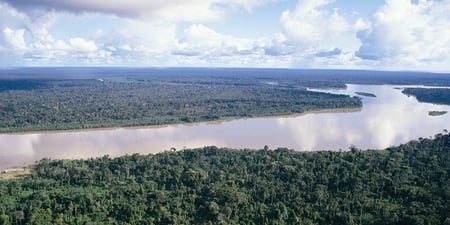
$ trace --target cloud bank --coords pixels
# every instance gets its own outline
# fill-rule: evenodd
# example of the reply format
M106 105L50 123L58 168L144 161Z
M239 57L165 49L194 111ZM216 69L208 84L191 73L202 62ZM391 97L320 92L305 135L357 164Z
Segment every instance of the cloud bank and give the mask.
M0 66L43 65L115 65L138 66L220 66L275 67L369 69L450 71L450 0L421 0L417 2L409 0L387 0L369 15L363 15L342 9L342 0L295 0L291 7L280 10L278 16L271 19L278 21L278 32L260 37L242 37L232 32L235 27L229 26L226 30L218 28L217 24L224 23L238 12L251 16L259 13L259 9L270 4L278 4L276 0L154 0L105 1L93 0L0 0ZM93 25L86 24L92 31L79 33L80 29L68 27L64 32L55 28L55 24L64 27L64 22L62 18L91 20ZM112 28L103 28L101 21L114 17ZM255 26L264 26L264 23L256 23Z
M237 7L242 7L247 10L251 10L255 6L263 4L265 0L229 0L160 0L129 0L125 1L121 0L111 0L107 1L99 0L12 0L3 0L7 3L17 9L24 11L30 11L37 9L52 11L66 11L76 13L99 13L112 14L121 17L159 19L169 21L186 21L195 22L217 20L221 18L225 15L224 6Z
M408 0L387 0L385 4L377 11L369 21L370 26L358 32L357 36L363 43L355 55L361 58L388 64L392 64L399 67L417 66L428 67L432 66L435 68L443 67L450 62L450 13L450 1L426 1L422 0L417 3L413 3Z

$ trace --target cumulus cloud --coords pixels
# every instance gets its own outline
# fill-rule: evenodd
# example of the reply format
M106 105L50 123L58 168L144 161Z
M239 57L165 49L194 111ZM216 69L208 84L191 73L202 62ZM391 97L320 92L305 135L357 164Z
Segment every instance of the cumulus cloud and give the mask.
M213 30L203 25L199 24L194 24L184 29L184 40L180 43L179 50L187 50L192 49L189 51L199 51L203 54L213 54L226 53L234 50L243 45L242 40L236 39L230 36L220 34Z
M24 33L24 19L27 17L23 14L5 4L0 2L0 52L7 51L12 49L18 45L20 49L23 49L26 44L23 37Z
M285 11L281 17L283 30L272 40L268 38L240 38L217 32L213 29L200 23L188 24L173 23L181 21L188 22L219 19L226 10L241 8L250 11L255 7L277 0L213 0L199 1L195 0L181 1L150 1L130 0L132 2L114 1L106 3L94 0L65 1L43 0L3 0L6 4L0 0L0 7L4 7L17 21L18 26L9 28L8 38L12 40L13 30L15 35L29 38L15 38L14 46L4 37L1 46L16 50L28 46L26 53L16 51L29 63L89 64L163 65L232 66L260 66L269 67L290 66L293 58L301 57L320 56L324 58L337 57L337 46L323 46L311 45L313 48L304 48L303 43L315 43L334 36L327 34L328 30L340 32L342 27L337 24L342 18L336 10L326 10L321 8L332 2L323 0L317 2L310 0L300 1L294 11ZM119 26L112 31L99 28L88 36L75 35L64 40L60 40L49 32L59 15L67 12L79 13L87 12L81 16L97 13L113 14L123 17ZM296 24L303 24L304 22L314 27L331 27L326 31L318 30L313 38L302 39Z
M43 44L55 41L54 37L49 32L49 30L52 26L57 20L58 18L58 14L54 12L34 11L33 14L27 17L25 26L26 28L31 34L35 40L35 41L43 43Z
M295 8L282 12L279 16L280 30L271 37L251 38L238 37L215 30L214 22L223 18L238 10L246 10L249 14L254 8L279 0L145 0L113 1L87 0L0 0L0 48L3 58L1 63L9 66L11 62L21 65L98 65L209 66L237 66L343 68L411 69L438 70L449 70L450 60L450 0L432 1L388 0L369 18L355 18L359 15L331 8L340 5L334 0L298 0ZM85 21L95 17L95 23L85 31L79 32L81 26L75 22L69 22L79 26L76 31L62 32L61 27L68 18L81 18ZM110 20L103 18L115 18Z
M352 25L345 16L339 13L338 9L332 8L333 0L298 0L296 7L292 10L287 10L282 13L280 17L281 32L277 33L271 44L266 46L265 53L273 57L290 57L291 61L290 66L305 68L318 68L322 67L327 68L347 68L352 66L355 61L349 52L353 52L356 49L349 49L349 45L340 45L345 42L335 40L342 40L350 38L357 40L353 35L356 29L361 29L365 25L362 20Z
M93 41L89 41L82 38L76 37L75 38L71 38L69 42L70 42L71 46L75 51L88 52L93 52L97 50L97 47Z
M10 56L16 56L20 58L20 55L27 53L28 56L31 55L30 51L37 49L49 49L52 44L56 41L48 31L49 27L52 25L56 18L55 14L37 10L29 15L21 12L4 3L0 2L0 11L2 12L0 16L0 46L3 46L4 50L9 52Z
M335 9L331 12L326 10L322 10L321 8L333 2L329 0L299 0L299 1L296 7L293 11L288 10L283 12L280 19L283 34L287 40L296 43L309 44L328 38L333 38L349 30L350 26L344 17L340 15L337 9Z
M415 3L409 0L387 0L384 6L378 9L371 20L364 24L367 27L358 33L358 37L361 41L362 45L356 53L357 56L363 59L378 61L394 64L401 64L401 66L415 66L419 68L436 68L440 66L450 65L450 13L450 0L436 1L426 1L422 0Z
M209 57L232 56L246 56L254 54L258 55L263 52L263 48L269 41L262 39L253 39L239 38L219 33L210 28L200 24L194 24L184 29L183 35L185 37L179 42L176 49L171 53L173 54L189 56L202 56Z
M163 23L148 21L128 20L124 25L124 26L112 32L106 33L99 38L95 40L99 47L111 53L110 59L114 59L115 63L130 65L157 65L164 66L168 64L169 62L170 51L176 46L178 41L177 34L177 26L172 23Z
M25 43L24 36L25 29L13 30L9 28L4 28L3 31L4 38L6 41L13 49L18 50L24 50L27 48Z

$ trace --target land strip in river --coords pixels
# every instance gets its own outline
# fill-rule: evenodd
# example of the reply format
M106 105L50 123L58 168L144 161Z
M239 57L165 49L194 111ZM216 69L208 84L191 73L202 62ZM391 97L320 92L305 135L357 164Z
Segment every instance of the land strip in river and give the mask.
M209 124L219 124L232 121L252 119L259 119L282 118L291 118L313 114L336 113L347 113L360 112L362 109L362 107L358 107L356 108L343 108L327 109L313 110L301 113L290 114L286 115L263 116L251 117L236 117L222 118L218 120L206 121L202 121L186 123L178 123L168 124L154 125L132 126L117 126L94 128L68 129L66 130L40 130L28 131L8 132L2 133L9 135L44 134L51 134L68 133L77 132L100 131L110 131L118 129L134 130L145 129L157 129L170 127L182 125L187 126L192 126L201 125L202 123Z
M171 76L167 77L149 76L132 77L122 76L122 77L87 79L5 79L0 81L4 90L0 91L0 98L5 100L0 103L0 132L23 132L32 131L119 127L159 125L214 121L233 118L248 118L266 116L276 116L296 114L315 110L361 108L363 104L359 98L349 96L307 91L303 85L295 80L282 80L273 82L254 78L250 79L243 77L217 77L197 76L189 77Z
M284 116L319 110L348 109L362 108L362 101L357 97L309 91L306 88L344 88L349 81L364 83L382 83L409 84L418 80L409 80L400 74L394 76L390 73L377 73L373 76L359 76L354 73L338 71L315 71L256 69L154 69L94 68L89 69L61 68L28 68L24 69L0 71L0 132L20 132L142 126L176 124L271 116ZM431 85L450 83L448 77L427 75L433 79L425 80Z
M362 92L355 92L355 94L367 97L376 97L376 95L372 93Z
M423 102L425 102L437 104L443 104L450 105L450 88L406 88L401 92L407 95L411 95L416 97L418 101Z
M447 113L447 111L429 111L428 114L430 116L439 116L443 115Z

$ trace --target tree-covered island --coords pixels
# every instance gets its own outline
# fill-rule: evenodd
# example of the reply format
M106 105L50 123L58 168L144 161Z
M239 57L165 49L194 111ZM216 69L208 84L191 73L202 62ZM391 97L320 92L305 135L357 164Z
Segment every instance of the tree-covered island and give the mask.
M406 88L401 92L407 95L411 95L416 97L418 101L423 102L425 102L437 104L443 104L450 105L450 88Z
M122 74L115 76L109 76L104 77L52 78L0 79L0 132L15 132L45 130L61 130L93 128L139 126L172 124L266 116L288 115L326 109L362 108L362 103L359 98L348 96L309 91L305 88L311 86L336 87L345 88L344 84L336 82L305 80L294 77L239 76L203 75L135 75Z

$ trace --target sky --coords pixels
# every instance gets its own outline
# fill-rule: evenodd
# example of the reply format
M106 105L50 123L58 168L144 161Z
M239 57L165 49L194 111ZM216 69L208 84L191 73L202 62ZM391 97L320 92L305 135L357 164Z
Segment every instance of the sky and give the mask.
M35 66L119 66L142 67L255 67L271 68L403 70L450 72L450 4L450 0L108 0L0 0L0 67Z

